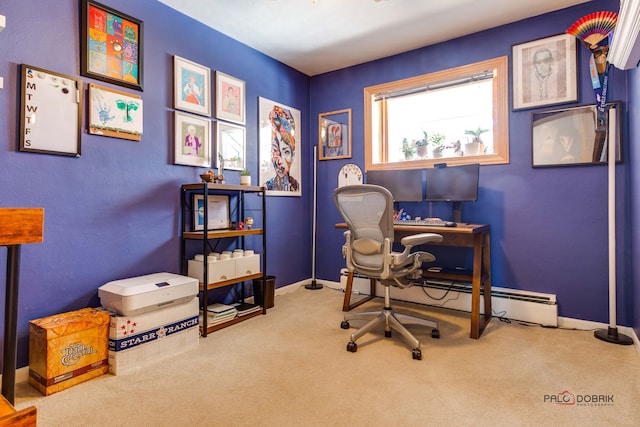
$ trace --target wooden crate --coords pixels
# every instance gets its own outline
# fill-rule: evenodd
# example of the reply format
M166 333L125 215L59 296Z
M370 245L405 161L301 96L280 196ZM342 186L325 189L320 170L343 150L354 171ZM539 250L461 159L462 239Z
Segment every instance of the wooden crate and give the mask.
M110 316L107 312L91 308L87 308L30 321L29 336L29 383L35 388L45 395L49 395L108 372L108 340Z

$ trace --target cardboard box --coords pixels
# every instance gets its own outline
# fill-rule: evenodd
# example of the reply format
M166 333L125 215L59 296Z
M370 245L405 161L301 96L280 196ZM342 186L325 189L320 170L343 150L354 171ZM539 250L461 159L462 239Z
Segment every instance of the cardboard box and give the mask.
M122 316L112 312L109 327L109 372L115 375L126 374L142 367L193 348L199 343L199 300L195 298L186 303L170 306L150 312L128 316Z
M35 388L45 395L49 395L108 372L108 330L110 317L108 313L94 308L87 308L30 321L29 326L29 383Z

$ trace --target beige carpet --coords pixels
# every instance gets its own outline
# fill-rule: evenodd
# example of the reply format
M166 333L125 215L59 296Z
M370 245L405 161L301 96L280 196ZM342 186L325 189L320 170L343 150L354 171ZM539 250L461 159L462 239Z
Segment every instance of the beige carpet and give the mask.
M381 334L363 336L356 354L345 351L350 332L340 328L343 293L332 289L308 290L303 287L275 298L275 306L264 315L219 331L200 341L198 348L123 376L105 375L45 398L27 384L19 384L16 389L16 407L37 406L39 426L445 426L633 426L640 420L640 353L637 346L619 346L596 340L590 331L558 330L492 320L481 340L469 340L469 314L406 303L396 304L396 308L424 313L440 321L441 340L430 339L430 331L417 327L409 327L422 342L423 359L416 362L399 334L388 340ZM568 390L578 404L564 405L544 400ZM380 301L372 301L355 310L380 306ZM583 403L594 398L608 400L603 404Z

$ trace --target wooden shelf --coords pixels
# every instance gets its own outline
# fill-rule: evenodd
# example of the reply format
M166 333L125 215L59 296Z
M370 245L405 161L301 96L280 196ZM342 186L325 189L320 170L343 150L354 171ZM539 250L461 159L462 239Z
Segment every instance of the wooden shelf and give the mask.
M207 326L207 334L224 328L243 321L253 317L255 317L263 314L263 310L260 310L244 315L236 317L228 321L213 325ZM201 330L202 332L202 325Z
M254 274L240 277L238 277L227 280L208 284L207 289L208 290L216 289L249 280L257 279L263 277L263 273L262 272ZM204 290L204 284L201 282L199 285L200 292Z
M209 230L207 234L207 239L215 239L233 237L237 237L249 235L259 235L263 234L263 230L258 228L251 228L253 229L233 230ZM195 232L186 232L181 236L185 239L202 240L204 236L204 231L197 231Z
M238 191L250 193L260 192L264 192L264 187L258 186L251 186L231 184L208 183L207 186L208 190L215 191L229 192ZM197 183L193 184L186 184L182 186L184 190L190 191L199 190L204 190L205 183Z

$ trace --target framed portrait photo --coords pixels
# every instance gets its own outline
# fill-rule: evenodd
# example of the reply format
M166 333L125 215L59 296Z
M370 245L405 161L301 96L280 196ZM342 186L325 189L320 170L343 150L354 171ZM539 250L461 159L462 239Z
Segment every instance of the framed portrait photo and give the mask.
M244 170L246 165L245 156L246 149L245 134L245 128L241 126L217 121L219 122L215 122L217 150L219 156L224 165L224 169L235 170Z
M621 102L606 103L605 113L606 121L606 131L596 131L598 112L595 104L566 108L561 108L532 113L532 167L567 166L606 164L608 159L608 144L615 144L616 150L616 162L622 162L621 135L622 106Z
M301 175L302 145L300 137L302 133L300 125L301 116L300 111L285 105L260 97L259 102L259 186L265 186L265 195L282 196L301 196Z
M245 123L245 82L223 73L217 70L215 74L216 82L216 118L244 125Z
M175 111L175 158L174 163L183 165L205 167L212 167L211 160L212 156L211 149L211 123L208 119L194 115Z
M211 106L210 95L211 91L210 74L210 69L206 67L178 56L174 55L174 108L206 116L211 116Z
M568 34L561 34L512 46L513 110L519 110L551 105L573 102L578 101L577 66L577 54L576 37Z
M89 0L81 0L81 75L126 87L142 91L143 87L142 79L143 73L143 22L137 19L96 2Z

